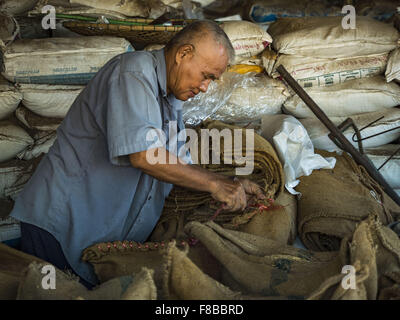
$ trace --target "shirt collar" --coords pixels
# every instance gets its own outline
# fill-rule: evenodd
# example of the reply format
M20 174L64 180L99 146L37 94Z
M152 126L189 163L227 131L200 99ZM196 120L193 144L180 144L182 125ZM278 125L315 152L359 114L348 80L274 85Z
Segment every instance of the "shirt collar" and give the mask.
M166 64L164 52L164 48L161 49L152 51L153 54L156 59L157 63L156 71L157 75L158 82L161 89L162 95L167 98L171 105L175 107L176 109L181 110L184 102L175 98L176 97L172 94L171 94L167 96L167 83Z
M167 95L167 86L166 81L167 83L166 64L164 52L164 48L161 48L163 49L152 51L153 54L156 59L157 64L156 69L157 77L159 85L161 89L162 94L165 98Z

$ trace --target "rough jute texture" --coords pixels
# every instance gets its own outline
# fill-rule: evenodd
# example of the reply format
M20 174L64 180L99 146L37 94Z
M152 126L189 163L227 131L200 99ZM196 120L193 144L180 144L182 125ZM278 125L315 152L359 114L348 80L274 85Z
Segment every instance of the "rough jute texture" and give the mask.
M195 209L190 213L163 214L156 226L149 239L156 242L165 241L169 241L173 239L186 241L190 240L190 236L184 232L184 228L187 223L191 221L207 222L212 219L226 228L234 229L256 235L263 236L269 239L274 240L283 244L292 244L296 238L297 234L297 228L296 224L297 214L297 198L284 190L273 204L261 201L254 203L259 205L266 204L266 208L249 207L241 213L221 213L215 217L216 209L203 205Z
M203 273L201 269L196 266L188 256L188 253L192 248L187 247L183 250L179 250L173 241L168 248L168 253L166 261L166 269L164 281L164 291L167 299L182 300L283 300L288 298L286 297L265 296L257 295L244 295L239 291L235 291Z
M246 130L240 132L242 139L242 144L238 145L234 138L234 147L227 145L227 150L225 150L225 139L220 136L220 164L212 164L212 154L218 151L213 141L208 148L201 145L201 130L206 129L211 130L216 129L219 133L223 130L230 130L232 138L235 136L233 130L242 128L225 124L219 121L206 121L196 128L199 139L197 147L199 151L198 154L198 160L202 167L210 171L226 175L231 177L236 176L236 169L245 165L235 163L235 156L240 156L244 157L254 153L254 170L248 175L238 176L242 178L247 178L259 184L269 199L276 199L283 192L284 182L284 175L281 164L271 144L259 135L254 134L254 148L247 149L246 140ZM210 220L222 204L214 201L209 193L205 192L197 192L175 186L165 201L163 212L156 227L150 237L151 241L157 241L175 239L188 239L183 230L185 224L189 221L197 221L204 222ZM226 227L236 228L240 225L248 222L250 218L254 216L255 209L250 207L243 212L219 212L218 216L214 217L214 221L221 223ZM202 164L203 162L199 160L209 152L209 164ZM224 164L224 156L232 160L232 164Z
M236 169L245 166L245 163L239 164L236 160L238 156L243 157L254 155L254 169L249 175L241 175L238 177L247 178L259 184L264 190L267 197L276 199L283 190L284 184L284 176L282 166L276 153L271 144L259 135L254 132L254 148L247 148L246 142L247 132L242 128L225 124L219 121L204 121L197 129L199 139L198 144L198 161L201 166L211 171L233 177L237 175ZM212 198L209 193L203 192L194 192L186 189L175 187L167 198L164 207L164 211L171 212L186 212L203 204L209 204ZM224 129L230 130L232 139L234 146L228 144L225 151L225 140L221 134L220 139L220 153L216 148L214 143L210 141L209 148L201 145L201 130L212 130L214 129L221 133ZM235 141L234 129L241 130L242 141L241 145ZM220 164L213 164L212 158L213 152L220 160ZM205 164L201 159L206 157L208 151L208 160L209 164ZM225 157L232 160L232 164L226 164L224 161Z
M144 268L137 274L124 276L112 279L98 286L91 290L86 289L82 284L80 284L77 277L63 272L55 267L55 288L43 288L43 280L45 276L42 272L42 268L49 264L32 262L29 266L26 271L18 289L18 300L156 300L156 288L152 277L153 271L148 269Z
M238 229L240 231L268 238L284 245L293 243L296 238L297 198L285 190L277 199L274 206L271 206L269 210L260 210L245 224L241 224Z
M370 214L365 220L358 224L354 233L351 241L344 239L344 242L348 242L349 251L346 257L346 264L355 267L355 288L344 288L341 282L346 281L343 273L335 275L324 281L316 291L309 296L309 300L323 300L327 299L342 300L373 300L380 299L384 300L395 299L400 299L400 240L397 236L390 228L383 226L376 214Z
M324 157L335 157L337 161L334 170L314 170L310 176L301 177L298 189L302 196L298 203L298 233L305 247L311 250L322 251L338 250L342 239L346 237L351 238L357 224L373 213L377 213L382 223L387 225L400 217L400 208L368 174L362 166L357 165L353 159L345 153L341 156L337 154L323 151L316 151Z
M154 270L154 280L158 291L158 295L162 300L165 295L163 291L163 278L166 271L165 261L168 253L167 248L170 243L176 243L175 239L168 242L153 242L139 243L124 241L125 242L100 243L85 249L82 256L82 260L91 263L100 282L100 284L113 278L137 273L144 267ZM218 280L220 277L221 267L218 261L200 244L189 252L188 258L202 270L206 274ZM186 243L179 242L179 247L184 247Z
M344 260L339 252L313 252L283 245L277 242L261 237L238 231L225 229L213 222L209 222L202 224L198 222L189 222L184 230L200 241L223 266L225 276L221 281L225 285L236 291L239 291L246 295L260 295L266 297L274 296L279 297L287 297L293 299L304 299L319 287L321 283L330 277L340 272Z
M0 300L15 300L17 296L18 288L20 280L26 268L34 261L40 262L44 262L44 261L34 256L26 254L20 251L10 247L4 244L0 243Z

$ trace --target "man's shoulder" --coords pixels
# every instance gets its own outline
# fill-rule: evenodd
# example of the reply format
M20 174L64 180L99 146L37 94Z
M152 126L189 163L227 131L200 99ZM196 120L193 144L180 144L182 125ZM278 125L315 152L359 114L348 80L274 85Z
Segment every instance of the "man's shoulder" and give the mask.
M121 55L121 59L120 72L130 72L148 74L153 69L155 74L156 63L156 59L152 53L145 51L135 51L133 52L128 52Z

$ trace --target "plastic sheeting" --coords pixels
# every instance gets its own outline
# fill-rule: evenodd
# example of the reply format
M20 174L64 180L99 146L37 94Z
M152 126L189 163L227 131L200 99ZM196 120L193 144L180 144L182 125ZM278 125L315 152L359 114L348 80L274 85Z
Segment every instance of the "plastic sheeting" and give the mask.
M258 75L252 72L243 75L231 72L225 72L221 79L211 83L206 93L201 93L192 99L184 103L183 108L183 119L187 125L197 125L204 120L209 118L226 122L233 123L259 120L264 114L274 114L281 113L281 107L286 100L290 95L287 89L281 81L273 79L264 75Z
M264 116L262 119L262 131L261 135L273 144L284 167L285 177L285 188L292 194L301 194L293 189L301 182L297 178L304 176L309 176L313 170L320 169L333 169L337 160L333 157L326 158L314 153L314 147L306 130L300 122L292 116L286 115L275 115L273 116Z

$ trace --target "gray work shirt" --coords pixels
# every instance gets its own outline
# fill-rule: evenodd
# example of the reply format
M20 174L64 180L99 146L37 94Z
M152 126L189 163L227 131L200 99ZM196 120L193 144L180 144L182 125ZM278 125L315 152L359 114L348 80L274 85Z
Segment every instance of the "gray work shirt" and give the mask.
M178 130L185 130L182 118L182 101L177 100L173 95L167 95L166 80L166 69L164 49L150 52L141 51L125 53L113 58L97 73L73 103L67 115L57 131L57 140L42 160L31 178L17 198L11 216L21 221L35 225L49 232L59 241L68 262L78 275L92 284L97 284L97 279L90 264L81 260L82 250L96 243L123 240L142 242L146 241L160 217L165 199L173 186L158 180L131 166L127 155L154 147L154 141L146 141L146 135L153 129L161 130L165 133L168 150L169 134L169 123L177 121ZM190 163L190 156L186 152L186 161Z

